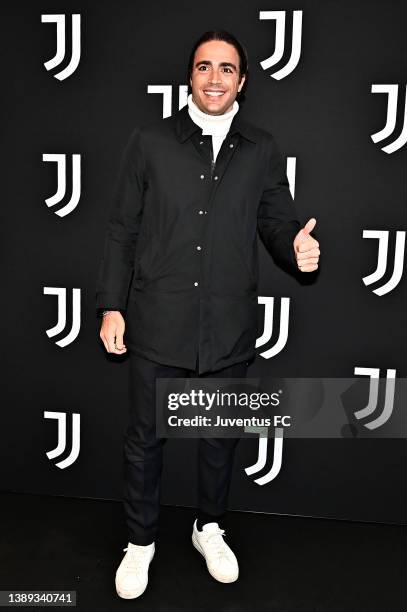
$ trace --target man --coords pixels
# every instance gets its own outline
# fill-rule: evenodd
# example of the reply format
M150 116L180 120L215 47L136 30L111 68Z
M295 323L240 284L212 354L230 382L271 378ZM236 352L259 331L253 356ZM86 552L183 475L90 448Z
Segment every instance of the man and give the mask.
M116 591L122 598L135 598L143 593L148 583L148 568L154 554L158 523L163 440L155 437L155 382L157 378L216 377L245 378L248 364L254 358L257 333L257 229L267 249L278 264L289 272L311 272L317 269L320 252L318 242L309 235L317 221L311 218L302 230L290 194L283 160L271 134L241 118L238 99L242 100L248 77L247 55L241 44L226 31L209 31L194 44L189 63L188 80L191 89L186 106L171 117L151 123L133 132L124 156L107 231L97 293L97 308L104 311L100 336L108 353L123 354L130 348L130 424L125 437L124 454L125 463L124 506L129 536L127 551L116 573ZM192 543L204 557L210 574L219 582L234 582L238 577L238 561L223 537L225 530L218 525L225 515L236 439L199 439L198 458L198 513L192 529Z

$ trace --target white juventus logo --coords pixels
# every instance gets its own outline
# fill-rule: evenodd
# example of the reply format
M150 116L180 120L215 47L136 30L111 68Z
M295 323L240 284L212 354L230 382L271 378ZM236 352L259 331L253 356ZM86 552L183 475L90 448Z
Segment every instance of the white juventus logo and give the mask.
M286 11L260 11L259 16L260 20L275 20L276 24L275 46L273 54L266 59L260 62L261 67L265 70L274 66L282 59L284 51L285 45L286 17ZM280 80L289 75L297 67L301 53L302 27L302 15L303 11L299 10L293 10L293 17L292 37L291 54L288 62L280 69L269 75L275 79Z
M387 84L381 85L373 84L371 87L371 93L384 93L388 95L387 108L387 115L385 127L371 136L374 143L380 142L392 135L396 127L397 110L398 102L398 84ZM385 152L389 154L396 151L406 144L407 140L407 95L404 96L404 113L403 126L400 135L389 144L380 148Z
M147 85L147 93L155 94L159 94L163 96L162 118L166 118L172 116L172 97L173 89L172 85ZM178 111L182 108L187 105L188 87L187 85L180 85L178 88Z
M52 287L44 287L42 292L46 295L56 295L58 298L58 315L57 322L55 326L46 330L47 337L51 338L64 331L66 327L66 288ZM72 324L70 329L66 335L61 339L54 343L61 347L65 347L74 341L78 336L80 329L80 314L81 310L80 297L81 290L75 287L72 291Z
M354 375L370 377L369 393L368 404L362 409L355 412L356 419L363 419L371 416L377 408L380 371L380 368L372 368L354 367ZM392 413L394 404L396 369L387 369L385 396L384 406L380 415L374 419L364 424L365 427L371 430L376 429L386 423L389 419Z
M383 230L363 230L363 238L374 238L379 239L377 269L371 274L362 278L363 282L367 286L380 280L385 274L387 267L387 262L389 235L389 231ZM393 271L390 279L372 292L381 296L393 290L399 283L402 276L404 263L405 241L405 231L396 231L396 238Z
M274 345L260 354L263 358L268 359L279 353L285 346L288 338L289 320L289 314L290 298L286 297L281 298L280 317L279 335L277 340ZM262 335L256 340L255 348L258 348L268 343L272 337L274 321L274 297L268 297L258 296L258 303L265 305L264 316L264 327Z
M295 191L296 169L296 157L287 157L286 162L286 172L289 184L289 188L293 199L295 198Z
M264 475L254 480L255 483L261 486L271 482L280 472L282 464L283 440L283 428L275 428L273 462L269 471ZM244 469L246 473L249 477L259 472L265 467L267 460L268 436L267 438L268 428L254 427L246 427L244 431L256 433L259 433L259 438L258 457L256 463Z
M44 418L55 419L58 421L58 436L57 445L53 450L46 452L48 459L53 459L62 455L66 448L66 413L58 412L44 411ZM80 414L74 413L72 415L72 446L69 455L63 460L55 464L59 469L64 469L72 465L79 455L80 447Z
M48 207L52 207L62 201L66 193L66 154L43 154L42 159L45 162L57 162L57 189L54 195L46 199L45 202ZM72 154L72 193L69 201L65 206L54 212L61 217L66 216L74 210L78 204L81 194L81 154Z
M64 14L43 14L41 17L41 23L56 23L57 27L56 31L57 35L57 47L55 56L51 59L45 62L44 65L47 71L51 70L61 64L65 58L66 50L66 27ZM52 76L61 81L72 75L79 63L81 54L81 14L72 14L72 51L70 60L67 66L62 70Z

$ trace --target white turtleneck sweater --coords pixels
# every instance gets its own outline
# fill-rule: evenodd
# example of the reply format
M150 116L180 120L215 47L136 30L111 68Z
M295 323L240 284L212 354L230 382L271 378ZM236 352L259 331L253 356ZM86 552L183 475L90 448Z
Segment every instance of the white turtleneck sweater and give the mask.
M192 93L189 94L187 99L188 105L188 111L191 118L198 126L202 128L202 135L208 134L212 135L213 152L215 161L224 139L229 131L232 120L234 116L239 110L239 103L234 99L232 109L226 113L219 115L212 115L201 111L192 98Z

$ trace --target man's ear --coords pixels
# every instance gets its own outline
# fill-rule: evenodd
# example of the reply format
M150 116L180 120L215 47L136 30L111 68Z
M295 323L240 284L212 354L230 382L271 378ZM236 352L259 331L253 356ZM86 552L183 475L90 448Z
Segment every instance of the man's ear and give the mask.
M240 92L243 87L245 80L246 79L245 75L243 75L239 84L239 88L238 91Z

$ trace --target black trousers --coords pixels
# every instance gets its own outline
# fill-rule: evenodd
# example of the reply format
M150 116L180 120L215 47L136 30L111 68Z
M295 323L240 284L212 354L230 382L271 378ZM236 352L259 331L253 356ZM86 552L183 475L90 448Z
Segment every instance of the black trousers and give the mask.
M156 438L155 378L223 377L228 378L246 378L248 363L244 361L220 370L199 375L196 370L192 370L160 364L141 357L130 350L130 378L129 382L130 400L130 414L129 423L124 439L124 494L123 499L125 516L130 543L144 545L152 543L156 539L159 518L163 446L167 438ZM235 449L239 440L234 438L201 438L198 442L198 517L222 517L226 511Z

